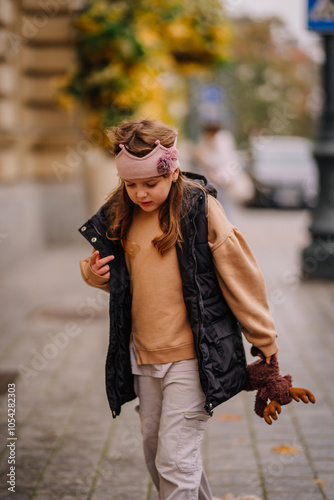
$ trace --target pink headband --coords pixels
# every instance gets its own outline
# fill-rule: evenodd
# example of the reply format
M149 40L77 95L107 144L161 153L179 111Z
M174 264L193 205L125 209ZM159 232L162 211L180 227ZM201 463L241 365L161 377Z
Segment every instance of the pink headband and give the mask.
M167 148L161 145L159 140L155 141L156 147L144 157L137 157L128 152L124 145L120 144L119 146L121 150L116 157L116 166L119 177L128 180L137 179L142 179L154 177L174 172L179 167L178 156L178 151L176 148L177 137L176 135L173 147Z

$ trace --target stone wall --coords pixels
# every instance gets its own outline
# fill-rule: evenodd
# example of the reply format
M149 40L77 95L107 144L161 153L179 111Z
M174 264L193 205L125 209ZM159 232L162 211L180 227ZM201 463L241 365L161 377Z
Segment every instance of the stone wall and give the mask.
M86 215L86 206L83 167L85 159L81 155L74 166L66 164L70 150L75 150L82 133L79 126L78 111L67 111L59 105L56 96L56 89L62 76L69 70L74 60L72 23L71 16L77 4L70 0L0 0L0 194L1 198L0 239L2 263L20 258L22 251L12 234L24 226L30 229L24 233L25 252L51 244L59 244L77 241L76 229ZM64 165L60 176L59 165Z

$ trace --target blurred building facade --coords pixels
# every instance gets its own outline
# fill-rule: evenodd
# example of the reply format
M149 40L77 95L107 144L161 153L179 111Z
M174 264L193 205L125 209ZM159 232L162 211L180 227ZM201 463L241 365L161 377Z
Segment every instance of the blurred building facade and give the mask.
M75 6L72 0L0 0L0 213L0 245L1 267L5 267L28 252L36 251L50 244L60 244L73 241L77 238L75 230L85 216L85 205L82 158L76 151L79 135L78 118L74 112L67 111L56 102L56 87L60 78L69 70L74 57L71 15Z

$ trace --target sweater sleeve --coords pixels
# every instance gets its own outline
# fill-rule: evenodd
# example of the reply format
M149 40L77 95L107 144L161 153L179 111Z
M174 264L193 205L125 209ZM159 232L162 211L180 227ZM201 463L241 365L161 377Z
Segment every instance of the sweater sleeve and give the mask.
M275 340L277 336L273 319L268 306L265 284L262 273L247 243L240 232L228 221L222 207L217 200L208 195L208 242L213 256L213 260L219 284L227 303L239 322L244 335L249 342L260 349L268 357L279 350Z
M108 293L110 292L108 283L110 279L101 276L95 273L91 268L89 262L89 257L84 259L80 260L80 268L82 277L87 284L93 287L99 288L103 290Z

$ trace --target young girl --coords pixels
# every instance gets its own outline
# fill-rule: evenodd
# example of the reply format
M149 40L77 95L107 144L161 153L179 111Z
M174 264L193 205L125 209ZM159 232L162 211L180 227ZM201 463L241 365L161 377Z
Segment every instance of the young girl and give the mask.
M94 247L91 257L80 261L82 276L87 283L110 293L110 340L106 363L106 390L113 417L119 415L122 404L138 396L145 461L161 500L213 499L202 465L200 448L206 424L214 408L242 390L246 381L245 360L241 331L249 342L261 349L268 362L277 351L275 327L267 304L264 280L255 259L241 234L226 219L223 208L215 198L215 189L201 176L181 173L176 146L177 133L162 122L143 120L123 124L113 130L110 137L121 183L100 210L79 229Z

